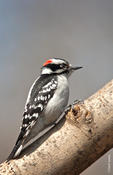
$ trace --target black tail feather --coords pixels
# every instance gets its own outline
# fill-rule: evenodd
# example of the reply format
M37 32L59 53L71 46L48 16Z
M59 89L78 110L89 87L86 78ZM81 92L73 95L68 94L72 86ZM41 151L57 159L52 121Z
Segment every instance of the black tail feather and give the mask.
M24 139L25 130L21 130L15 145L12 151L7 159L7 161L8 161L17 157L21 152L23 147Z
M22 140L19 140L17 143L17 145L16 143L12 151L8 157L7 160L8 161L15 158L19 155L22 150L23 145L22 144Z

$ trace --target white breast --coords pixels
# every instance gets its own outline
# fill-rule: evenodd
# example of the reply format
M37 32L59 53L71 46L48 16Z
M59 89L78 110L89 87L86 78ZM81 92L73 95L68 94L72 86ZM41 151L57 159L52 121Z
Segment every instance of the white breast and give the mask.
M46 108L44 112L45 122L47 121L48 124L48 122L51 123L57 120L60 116L64 110L64 109L66 106L68 102L69 96L69 89L67 77L64 75L59 75L58 78L58 86L56 91L55 92L55 93L48 103Z

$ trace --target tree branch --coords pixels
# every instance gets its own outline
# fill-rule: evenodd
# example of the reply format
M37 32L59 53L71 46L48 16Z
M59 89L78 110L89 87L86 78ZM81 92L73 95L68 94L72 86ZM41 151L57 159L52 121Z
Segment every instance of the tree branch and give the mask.
M71 110L66 117L67 119L66 121L62 120L58 125L33 144L27 149L23 153L22 157L16 160L12 160L7 163L5 162L0 165L0 175L25 175L23 174L30 175L62 175L77 175L79 174L99 158L110 149L113 147L113 80L100 90L92 96L85 100L83 104L79 104L74 106L74 111Z

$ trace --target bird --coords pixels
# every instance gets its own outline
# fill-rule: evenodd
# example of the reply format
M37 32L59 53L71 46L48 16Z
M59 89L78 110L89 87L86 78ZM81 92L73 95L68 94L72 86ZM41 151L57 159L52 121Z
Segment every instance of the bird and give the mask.
M61 115L64 111L68 103L69 95L69 86L68 79L73 72L83 67L78 66L72 66L68 61L63 58L50 58L42 65L39 77L35 80L30 89L28 95L25 105L24 112L22 118L22 123L20 128L20 132L16 142L12 151L7 159L7 161L17 158L21 153L21 152L27 143L28 143L47 127L53 125Z

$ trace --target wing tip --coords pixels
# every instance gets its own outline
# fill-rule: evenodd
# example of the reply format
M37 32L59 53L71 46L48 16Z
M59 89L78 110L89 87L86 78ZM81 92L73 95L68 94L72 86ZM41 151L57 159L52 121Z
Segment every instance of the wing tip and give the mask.
M8 162L9 161L12 159L15 159L18 155L19 157L20 152L21 153L23 147L22 143L17 149L17 145L15 145L12 151L8 157L6 161Z

